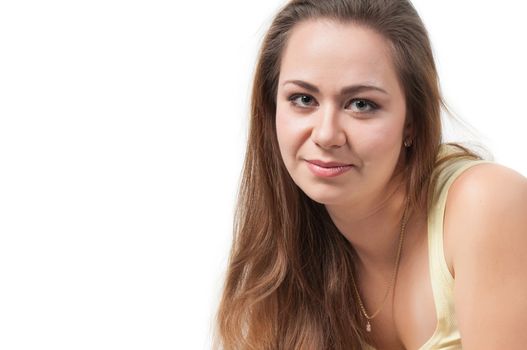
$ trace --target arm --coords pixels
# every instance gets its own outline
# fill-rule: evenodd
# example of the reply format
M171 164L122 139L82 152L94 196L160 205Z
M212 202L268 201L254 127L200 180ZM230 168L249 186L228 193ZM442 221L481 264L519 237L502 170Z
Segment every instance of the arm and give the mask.
M510 169L496 164L483 164L467 170L452 184L451 191L452 211L456 216L456 230L455 247L453 251L453 268L455 272L455 308L464 350L504 349L511 350L527 348L527 179Z

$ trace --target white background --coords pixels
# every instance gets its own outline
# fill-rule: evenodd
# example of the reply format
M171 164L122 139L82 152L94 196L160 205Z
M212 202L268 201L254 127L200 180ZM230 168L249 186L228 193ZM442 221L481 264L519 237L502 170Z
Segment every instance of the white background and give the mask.
M216 309L231 238L232 216L243 156L249 107L249 93L256 54L265 30L282 1L121 1L111 0L71 1L1 1L0 5L0 349L209 349L211 317ZM497 161L527 175L526 99L527 53L524 37L527 29L522 2L514 0L490 1L419 0L414 2L430 32L445 95L455 112L479 131L480 141L492 150Z

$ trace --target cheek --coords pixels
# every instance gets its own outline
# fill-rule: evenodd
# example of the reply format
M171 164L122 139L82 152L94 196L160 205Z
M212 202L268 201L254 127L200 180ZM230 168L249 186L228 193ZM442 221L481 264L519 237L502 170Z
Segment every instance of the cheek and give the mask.
M375 125L370 125L365 129L363 128L361 133L356 133L355 138L358 148L360 144L361 151L367 154L384 154L395 148L395 145L398 144L400 137L400 133L395 126L387 123L379 123Z
M364 162L377 166L385 163L385 166L390 167L397 162L402 144L402 128L403 122L398 120L394 120L393 116L385 118L379 118L379 123L373 123L366 128L363 128L361 133L355 133L355 139L359 142L356 142L356 149L362 157Z
M277 109L275 120L275 124L278 143L282 154L283 156L285 144L284 143L286 142L288 133L288 128L285 119L279 109Z
M371 138L371 146L376 148L380 152L388 154L394 153L398 153L402 144L402 137L405 119L406 110L404 100L402 99L396 99L386 108L388 108L383 114L379 115L378 123L373 123L369 134Z
M291 157L301 145L302 134L303 126L301 125L301 121L293 117L286 112L278 108L276 115L276 127L277 137L281 153L284 158Z
M275 120L275 122L277 137L280 147L282 147L282 143L287 139L288 128L285 119L282 114L279 110L277 110Z
M290 160L292 149L291 143L292 141L292 128L289 121L283 113L278 108L277 110L275 123L276 125L276 131L278 144L281 157L283 162L288 170L291 171L290 164Z

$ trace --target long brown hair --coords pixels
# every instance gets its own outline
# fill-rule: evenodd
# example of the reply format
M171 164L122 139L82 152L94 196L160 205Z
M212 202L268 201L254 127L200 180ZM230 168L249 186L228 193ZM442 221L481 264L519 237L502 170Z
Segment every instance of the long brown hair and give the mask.
M405 175L411 208L420 205L433 185L433 173L442 139L440 115L441 107L446 107L441 96L436 68L427 32L413 5L406 0L291 0L280 9L264 38L254 75L248 140L234 221L233 240L223 292L215 322L215 348L221 347L226 350L267 349L297 349L308 350L331 349L360 349L367 336L360 326L360 312L354 295L350 277L354 267L355 254L353 248L333 223L324 206L308 198L289 176L281 157L276 136L275 119L277 87L281 57L292 28L301 21L323 18L346 23L352 22L369 27L387 38L391 45L393 59L406 99L407 119L413 126L413 146L407 149ZM479 158L467 149L460 147L457 156Z

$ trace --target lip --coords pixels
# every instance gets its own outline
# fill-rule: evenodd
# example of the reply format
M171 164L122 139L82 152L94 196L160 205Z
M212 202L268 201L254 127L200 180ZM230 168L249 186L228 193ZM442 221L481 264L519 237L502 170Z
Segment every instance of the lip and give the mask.
M311 161L307 161L307 165L310 170L315 176L327 178L334 177L338 176L348 171L354 167L352 164L346 164L334 162L323 162L324 165L331 164L342 164L335 166L322 166L315 163Z
M306 158L306 161L312 164L318 165L318 166L326 168L339 167L348 166L352 166L353 164L348 163L344 163L332 161L324 162L326 161L319 160L313 159L315 160L307 160Z

